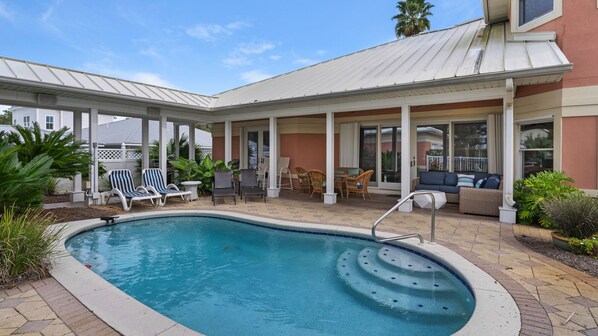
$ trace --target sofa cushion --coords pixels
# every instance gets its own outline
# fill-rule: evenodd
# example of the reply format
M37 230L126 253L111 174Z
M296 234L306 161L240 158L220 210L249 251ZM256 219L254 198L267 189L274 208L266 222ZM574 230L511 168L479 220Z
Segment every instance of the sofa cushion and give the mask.
M426 185L443 185L444 183L445 176L445 172L426 171L424 172L420 172L420 183Z
M451 186L457 186L458 180L458 176L456 173L450 172L446 172L445 175L444 181L444 185Z
M500 180L498 176L495 175L488 178L484 186L484 189L498 189L500 185Z
M446 192L444 193L449 193L458 194L460 190L460 187L455 186L451 186L443 185L444 186L439 186L439 191Z
M487 180L487 178L483 178L479 180L475 183L475 188L483 188Z
M416 184L415 190L432 190L439 191L439 188L442 187L438 185L424 184L418 184L417 186Z
M457 186L460 187L474 187L474 181L475 175L459 174L458 175L458 181Z

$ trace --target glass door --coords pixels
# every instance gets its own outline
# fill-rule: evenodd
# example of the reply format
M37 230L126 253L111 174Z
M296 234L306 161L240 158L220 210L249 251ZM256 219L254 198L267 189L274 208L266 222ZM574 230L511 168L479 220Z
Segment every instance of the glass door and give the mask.
M363 169L364 171L371 170L377 171L377 149L378 151L377 141L378 127L364 127L360 129L360 134L359 167ZM370 186L377 186L376 175L378 174L373 174L370 181Z
M380 132L380 155L381 159L380 168L381 174L379 184L380 187L386 189L400 189L401 177L401 127L381 127Z
M448 124L440 125L417 125L417 176L419 177L420 171L448 171Z
M246 135L247 143L247 168L252 169L258 169L258 166L262 158L269 157L269 130L248 130Z

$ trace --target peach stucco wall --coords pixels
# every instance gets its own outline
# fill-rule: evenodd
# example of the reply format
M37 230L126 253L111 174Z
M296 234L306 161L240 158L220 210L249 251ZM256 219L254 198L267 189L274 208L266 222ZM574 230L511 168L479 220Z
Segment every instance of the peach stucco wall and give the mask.
M212 142L212 158L215 160L224 160L224 137L213 137ZM239 136L232 136L232 159L239 159L240 155L239 146L239 140L240 142Z
M598 185L597 176L598 172L597 168L598 134L598 117L573 117L563 118L562 125L563 143L562 148L563 154L563 161L562 166L564 172L575 180L575 186L580 188L589 189L597 189Z

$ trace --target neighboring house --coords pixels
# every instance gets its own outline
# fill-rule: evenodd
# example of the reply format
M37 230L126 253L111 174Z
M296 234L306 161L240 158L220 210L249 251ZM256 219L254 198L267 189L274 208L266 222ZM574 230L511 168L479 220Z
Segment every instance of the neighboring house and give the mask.
M12 111L13 125L18 125L26 127L32 126L34 122L37 122L42 130L47 131L57 130L65 126L72 130L73 126L73 113L68 111L55 110L29 107L19 107L13 106L7 110ZM99 125L114 121L116 117L107 115L99 115L98 120ZM88 114L84 113L82 118L84 125L88 124Z

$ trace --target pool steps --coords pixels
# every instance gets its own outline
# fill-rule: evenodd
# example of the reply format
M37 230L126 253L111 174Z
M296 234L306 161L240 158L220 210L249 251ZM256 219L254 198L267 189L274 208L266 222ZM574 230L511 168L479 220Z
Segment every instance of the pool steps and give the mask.
M436 317L444 319L450 317L459 317L466 314L466 309L458 300L449 298L455 294L451 280L441 273L441 267L430 261L422 263L421 259L397 249L385 247L378 250L369 246L360 251L348 250L342 253L337 260L337 272L339 277L355 294L384 306L402 315L419 314L423 315L433 322Z

